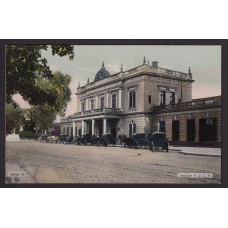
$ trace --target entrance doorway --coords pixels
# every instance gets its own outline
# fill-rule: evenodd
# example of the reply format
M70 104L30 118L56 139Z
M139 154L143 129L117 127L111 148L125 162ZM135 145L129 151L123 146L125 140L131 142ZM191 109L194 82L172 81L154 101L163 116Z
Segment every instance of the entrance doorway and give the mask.
M111 128L111 133L114 137L115 138L116 138L117 134L116 128Z
M215 118L206 118L204 119L200 119L199 122L199 141L217 141L217 119Z
M102 136L103 132L103 119L96 119L95 124L96 125L95 130L95 135Z
M115 119L110 119L109 121L111 129L111 133L114 137L115 139L117 136L117 120Z
M188 119L187 122L187 141L195 141L195 119Z
M179 120L175 120L173 121L172 122L172 141L179 141Z
M92 122L88 122L87 125L87 130L90 135L92 135Z

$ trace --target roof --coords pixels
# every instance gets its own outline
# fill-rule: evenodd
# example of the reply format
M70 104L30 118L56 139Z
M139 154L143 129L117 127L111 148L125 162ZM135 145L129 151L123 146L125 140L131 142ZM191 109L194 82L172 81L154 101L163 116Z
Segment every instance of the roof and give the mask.
M110 75L109 71L106 70L104 66L104 62L103 61L102 67L97 73L95 76L94 82L101 80L105 78L110 77Z

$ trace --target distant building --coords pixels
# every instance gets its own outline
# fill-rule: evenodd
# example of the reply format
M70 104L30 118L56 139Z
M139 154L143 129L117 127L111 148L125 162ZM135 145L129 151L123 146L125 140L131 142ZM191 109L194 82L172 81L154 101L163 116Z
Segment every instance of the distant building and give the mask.
M214 106L216 100L218 104L219 97L199 100L192 100L192 84L194 81L189 67L188 73L180 72L162 68L158 66L158 62L154 61L151 65L147 64L144 56L143 64L130 70L124 71L122 66L118 73L111 75L106 69L103 62L102 68L96 74L93 82L89 82L84 86L78 86L77 91L77 112L65 119L61 119L61 133L76 136L88 133L95 135L101 135L105 133L112 133L116 138L119 135L125 135L130 136L134 133L148 133L156 131L165 131L170 140L175 142L192 140L193 141L221 141L220 125L221 117L221 101L219 106ZM216 136L210 138L201 135L204 133L198 133L198 127L200 126L200 132L205 131L203 122L207 123L209 122L216 125ZM194 138L186 133L187 129L193 129L195 125ZM213 109L209 109L204 100ZM186 106L189 108L183 110L180 108ZM198 112L195 111L197 106ZM202 118L207 120L200 120ZM195 113L201 113L200 115ZM193 119L196 119L194 123Z
M57 136L60 136L60 123L56 122L53 122L51 128L51 133L52 133Z

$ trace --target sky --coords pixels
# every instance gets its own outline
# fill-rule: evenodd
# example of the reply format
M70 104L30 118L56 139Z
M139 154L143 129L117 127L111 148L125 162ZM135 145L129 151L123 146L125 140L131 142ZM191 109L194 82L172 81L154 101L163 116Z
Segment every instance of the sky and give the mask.
M76 45L74 49L75 56L73 61L71 61L66 57L52 56L50 50L43 52L43 56L47 58L50 67L52 71L60 71L65 74L69 74L72 79L70 86L72 93L71 100L68 105L66 115L67 116L76 112L76 93L79 81L81 86L85 85L88 79L92 82L96 74L101 67L103 61L107 70L112 74L119 72L122 64L124 71L140 65L142 65L144 56L146 57L146 62L147 62L158 61L159 67L187 73L190 66L192 74L194 80L192 94L192 99L221 95L221 46L216 45L212 46L185 45L108 45ZM26 108L30 106L19 95L15 95L14 98L22 107Z

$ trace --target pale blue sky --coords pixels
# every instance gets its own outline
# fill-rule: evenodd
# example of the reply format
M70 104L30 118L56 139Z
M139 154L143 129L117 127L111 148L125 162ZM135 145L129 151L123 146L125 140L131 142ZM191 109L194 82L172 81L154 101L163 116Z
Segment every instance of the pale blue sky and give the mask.
M43 55L48 59L48 63L52 70L54 71L58 70L66 74L71 75L72 79L71 87L72 93L72 100L68 106L67 114L73 114L76 110L76 96L74 95L79 82L83 86L87 81L88 77L92 82L97 72L101 67L103 61L104 61L106 69L112 74L120 71L121 63L125 71L126 70L141 65L145 56L147 61L158 61L160 67L187 73L190 65L194 81L193 86L193 98L199 98L203 97L221 95L221 47L217 46L175 45L96 45L76 45L74 49L75 53L75 57L73 61L69 61L67 57L52 56L51 51L44 52Z

